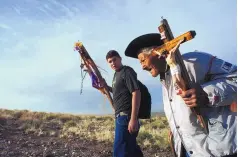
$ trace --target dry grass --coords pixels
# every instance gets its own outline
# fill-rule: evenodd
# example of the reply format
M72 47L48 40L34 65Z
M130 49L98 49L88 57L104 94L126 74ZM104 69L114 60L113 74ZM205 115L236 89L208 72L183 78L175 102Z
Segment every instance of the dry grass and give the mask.
M150 122L150 120L142 120L142 124L139 135L138 136L138 140L141 145L143 145L147 147L154 147L167 148L168 146L168 124L166 118L161 116L152 118Z
M33 133L39 136L57 136L63 138L74 137L85 138L89 140L95 140L102 141L113 142L114 138L114 116L92 116L78 115L55 113L33 112L26 110L6 110L0 109L0 119L4 118L7 119L13 119L18 121L20 125L19 129L23 129L27 133ZM142 125L138 136L138 140L139 144L143 147L158 148L167 148L168 146L167 138L168 132L168 124L166 118L163 116L155 116L150 120L141 120Z

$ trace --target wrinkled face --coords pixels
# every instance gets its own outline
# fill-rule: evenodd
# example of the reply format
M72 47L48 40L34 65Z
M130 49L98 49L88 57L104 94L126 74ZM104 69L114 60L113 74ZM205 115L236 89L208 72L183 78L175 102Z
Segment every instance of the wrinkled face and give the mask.
M114 56L112 57L107 59L107 61L112 69L116 71L122 66L121 59L120 57Z
M166 68L166 63L164 59L159 59L157 55L152 55L144 53L140 53L138 56L138 58L140 62L141 66L142 64L142 69L150 72L153 77L157 77L160 72L164 72Z

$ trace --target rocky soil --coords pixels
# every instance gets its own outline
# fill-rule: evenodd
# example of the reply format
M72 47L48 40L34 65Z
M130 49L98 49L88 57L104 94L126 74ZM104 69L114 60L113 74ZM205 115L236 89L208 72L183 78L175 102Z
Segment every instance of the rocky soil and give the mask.
M21 127L21 121L14 119L10 119L0 118L0 157L112 157L112 143L94 141L72 136L67 138L61 138L56 135L52 136L53 135L36 135L30 132L26 133ZM147 157L168 157L172 156L169 150L147 149L143 148L144 156ZM50 126L54 129L61 129L56 126Z

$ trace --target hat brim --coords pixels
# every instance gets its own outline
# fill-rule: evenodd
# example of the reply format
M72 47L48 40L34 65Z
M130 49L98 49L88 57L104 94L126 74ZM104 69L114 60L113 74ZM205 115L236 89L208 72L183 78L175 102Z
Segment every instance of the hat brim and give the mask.
M125 51L125 55L129 57L136 58L138 58L139 50L146 47L156 46L160 46L163 45L163 41L161 39L161 35L158 33L148 33L150 34L145 34L138 37L131 41L127 47Z

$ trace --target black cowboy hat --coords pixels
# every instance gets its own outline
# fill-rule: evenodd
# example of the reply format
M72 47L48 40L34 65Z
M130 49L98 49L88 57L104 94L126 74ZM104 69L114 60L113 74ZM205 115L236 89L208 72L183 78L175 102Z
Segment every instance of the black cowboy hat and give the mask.
M159 46L163 45L163 41L161 39L161 35L158 33L148 33L150 34L145 34L138 37L131 41L127 47L125 51L125 55L129 57L136 58L137 58L138 54L140 49L142 48L154 46Z

